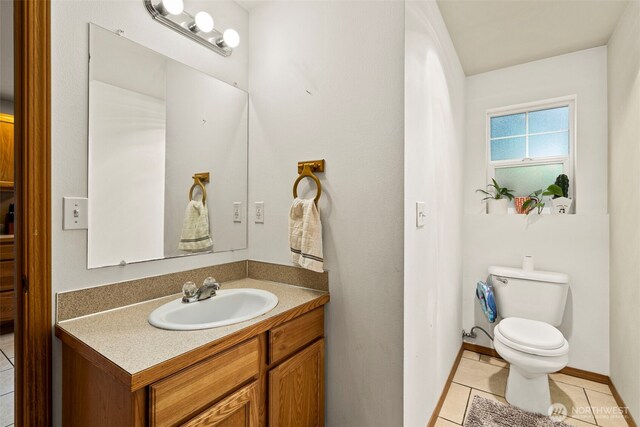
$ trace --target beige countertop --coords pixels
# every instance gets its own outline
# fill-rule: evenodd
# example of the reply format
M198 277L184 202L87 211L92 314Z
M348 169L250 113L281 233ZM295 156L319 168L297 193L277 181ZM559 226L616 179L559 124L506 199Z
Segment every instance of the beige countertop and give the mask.
M182 296L178 294L57 323L57 327L92 349L129 374L133 375L208 344L219 340L288 311L328 295L324 292L275 282L246 278L222 283L223 289L242 288L252 288L266 290L275 294L279 300L278 305L268 313L248 321L232 325L204 330L188 331L174 331L159 329L150 325L147 319L149 314L157 307Z

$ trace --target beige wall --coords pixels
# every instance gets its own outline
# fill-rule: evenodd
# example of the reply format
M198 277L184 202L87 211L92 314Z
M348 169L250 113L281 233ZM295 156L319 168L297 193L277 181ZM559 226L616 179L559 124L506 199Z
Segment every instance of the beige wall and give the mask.
M462 247L462 194L465 88L465 76L437 5L434 0L406 2L405 21L405 172L404 291L404 426L426 426L461 345L462 291L461 273ZM424 201L427 215L424 227L416 227L416 201Z
M249 223L249 249L253 259L290 264L287 230L287 218L292 199L292 185L297 175L297 161L326 158L326 172L320 175L324 193L318 204L323 224L325 269L329 271L331 302L327 307L326 426L400 426L402 422L403 288L403 41L404 4L396 1L275 1L262 4L250 10L250 188L249 203L265 201L265 224ZM311 197L315 190L302 192L302 197Z
M611 260L610 289L611 378L636 421L640 421L640 216L640 176L637 171L640 160L640 1L632 0L608 44L609 130L609 202L610 224L610 252Z

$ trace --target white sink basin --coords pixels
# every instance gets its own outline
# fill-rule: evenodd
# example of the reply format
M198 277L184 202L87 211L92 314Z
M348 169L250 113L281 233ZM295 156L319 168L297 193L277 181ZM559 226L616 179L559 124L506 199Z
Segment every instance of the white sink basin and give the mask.
M192 330L205 329L229 325L246 321L264 314L273 309L278 303L278 297L271 292L255 289L239 288L218 291L216 296L199 302L184 303L179 299L172 301L157 308L149 316L149 323L156 327L171 330Z

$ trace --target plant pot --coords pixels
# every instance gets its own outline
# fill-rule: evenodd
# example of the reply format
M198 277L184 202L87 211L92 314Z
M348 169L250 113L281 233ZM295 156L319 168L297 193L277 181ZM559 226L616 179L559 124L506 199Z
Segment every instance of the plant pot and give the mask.
M552 214L569 214L572 204L572 199L563 197L551 199L553 205Z
M515 197L514 199L514 203L515 209L518 214L524 214L526 213L523 207L524 203L529 200L530 200L530 197L526 196L524 197Z
M487 214L506 214L508 209L509 201L508 199L487 199Z

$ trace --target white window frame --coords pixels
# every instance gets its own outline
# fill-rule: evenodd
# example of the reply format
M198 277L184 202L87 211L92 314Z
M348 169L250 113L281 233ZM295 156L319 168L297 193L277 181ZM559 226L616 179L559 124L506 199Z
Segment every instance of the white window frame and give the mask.
M491 183L495 175L495 169L518 166L528 166L563 163L563 172L570 179L569 197L573 199L575 207L575 194L576 184L574 179L576 164L575 166L577 133L576 123L577 101L576 95L562 97L503 107L487 110L486 117L486 149L487 175L487 184ZM528 113L536 111L557 108L560 107L569 107L569 152L568 156L552 156L533 159L527 157L516 159L493 161L491 159L491 118L501 116L524 113ZM527 140L526 145L528 148L528 119L526 122L527 129L525 135L518 135L510 137L525 136ZM556 131L548 133L555 133Z

